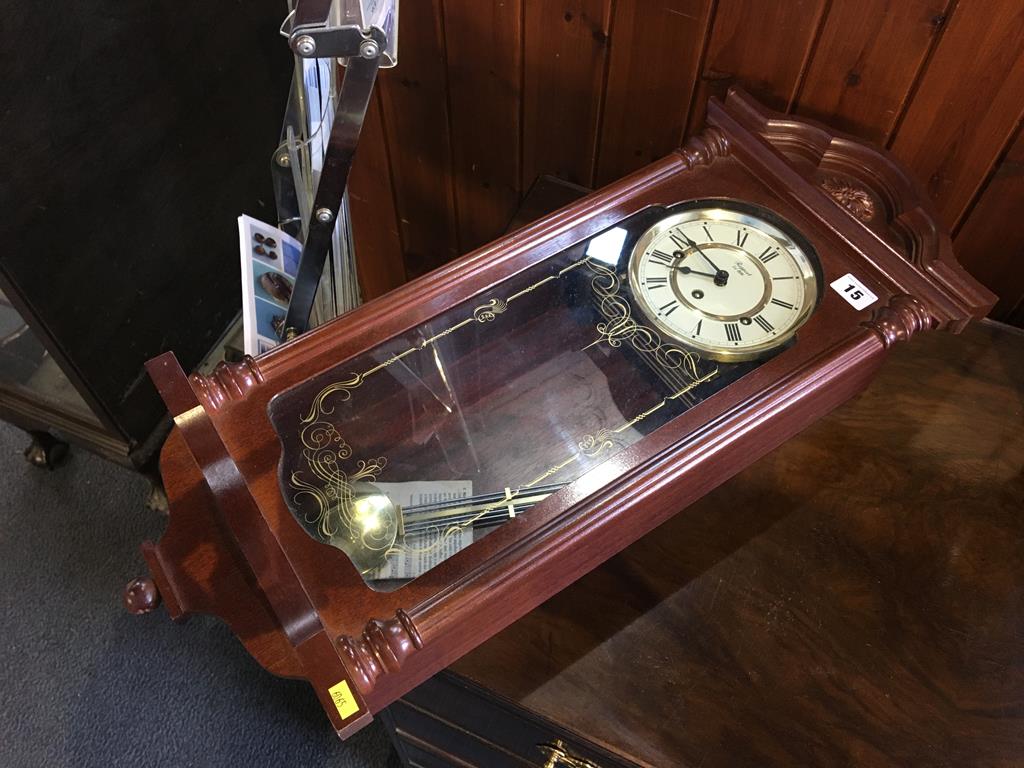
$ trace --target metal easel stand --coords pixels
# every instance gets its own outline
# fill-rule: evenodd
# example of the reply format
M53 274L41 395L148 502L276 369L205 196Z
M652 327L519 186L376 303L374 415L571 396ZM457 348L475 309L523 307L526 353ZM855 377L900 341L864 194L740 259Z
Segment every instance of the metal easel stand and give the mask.
M282 335L286 341L307 330L327 256L332 248L351 246L351 236L348 230L336 237L339 214L347 218L344 197L348 178L368 104L379 68L395 66L397 59L398 0L297 0L282 29L293 51L302 59L338 58L344 62L345 70L329 135L324 143L323 165L318 179L311 178L313 188L310 203L299 170L308 166L309 140L298 142L293 125L305 126L302 81L294 84L282 142L275 154L275 182L279 191L279 207L295 209L299 226L297 236L304 237L304 245ZM294 200L288 200L286 176L294 192Z

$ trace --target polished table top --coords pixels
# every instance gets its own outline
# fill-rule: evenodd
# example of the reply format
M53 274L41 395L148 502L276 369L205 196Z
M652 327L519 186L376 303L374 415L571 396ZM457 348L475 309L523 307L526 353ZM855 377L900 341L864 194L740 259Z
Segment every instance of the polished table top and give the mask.
M868 391L713 492L458 662L452 670L633 760L659 766L1022 766L1024 755L1024 333L985 322L957 335L926 332L897 347Z

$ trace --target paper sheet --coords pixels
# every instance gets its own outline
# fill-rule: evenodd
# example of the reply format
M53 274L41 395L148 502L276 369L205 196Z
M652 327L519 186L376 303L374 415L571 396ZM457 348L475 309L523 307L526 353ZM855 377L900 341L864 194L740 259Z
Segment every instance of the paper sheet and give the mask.
M400 552L390 555L386 563L366 576L369 580L390 579L408 579L415 578L467 546L473 542L473 530L471 526L467 526L437 546L438 534L408 535L405 539L405 545ZM394 483L378 482L374 484L389 497L393 503L406 507L465 498L472 495L472 481L423 481Z

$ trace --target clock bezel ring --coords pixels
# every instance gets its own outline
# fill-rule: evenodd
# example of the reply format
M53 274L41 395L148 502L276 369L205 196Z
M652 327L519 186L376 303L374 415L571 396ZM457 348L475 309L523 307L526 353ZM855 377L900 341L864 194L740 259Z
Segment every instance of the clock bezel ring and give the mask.
M792 223L773 211L760 205L735 200L710 198L689 201L668 207L666 215L643 232L634 244L628 258L627 269L630 288L638 308L657 330L676 342L695 350L707 358L723 362L740 362L758 359L789 343L812 314L821 299L822 271L816 250ZM754 345L736 349L719 344L708 344L679 334L678 330L662 321L642 297L639 269L642 255L651 244L676 226L700 219L718 219L753 229L774 240L790 254L798 268L804 292L804 301L796 318L785 331ZM713 317L690 302L684 302L689 308L709 317ZM764 298L766 304L771 298L770 291Z

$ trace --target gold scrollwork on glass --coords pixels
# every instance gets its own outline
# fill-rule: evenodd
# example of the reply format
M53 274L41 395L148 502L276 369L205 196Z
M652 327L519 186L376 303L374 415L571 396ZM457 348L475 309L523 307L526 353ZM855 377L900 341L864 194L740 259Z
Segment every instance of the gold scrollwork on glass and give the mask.
M602 429L593 435L586 435L579 441L578 446L581 452L586 456L592 458L597 456L605 450L614 447L615 443L611 438L610 430Z
M384 553L393 543L397 535L398 520L389 520L370 504L359 502L366 495L361 492L364 485L375 481L388 462L385 457L356 461L355 469L345 470L342 463L352 458L353 451L334 425L326 421L316 421L306 425L300 432L303 462L312 478L308 480L303 470L291 472L289 483L295 492L291 500L297 506L303 496L313 499L312 509L305 517L306 523L315 526L321 537L349 552Z
M498 314L501 314L507 311L508 305L506 301L499 299L492 299L485 304L474 309L473 314L475 320L480 323L489 322L494 320Z
M311 423L319 416L333 414L333 405L329 409L325 404L327 398L335 394L340 393L339 399L348 401L351 397L351 392L362 384L363 374L355 374L342 381L333 383L324 389L315 397L309 413L303 420L304 423Z
M621 282L613 270L591 259L586 259L587 268L594 274L591 284L598 308L605 321L597 324L598 338L588 346L604 343L617 348L625 341L642 354L651 355L662 368L679 372L691 378L697 378L699 374L698 365L701 359L699 355L691 351L664 343L658 332L645 325L639 323L633 318L630 304L619 295Z

